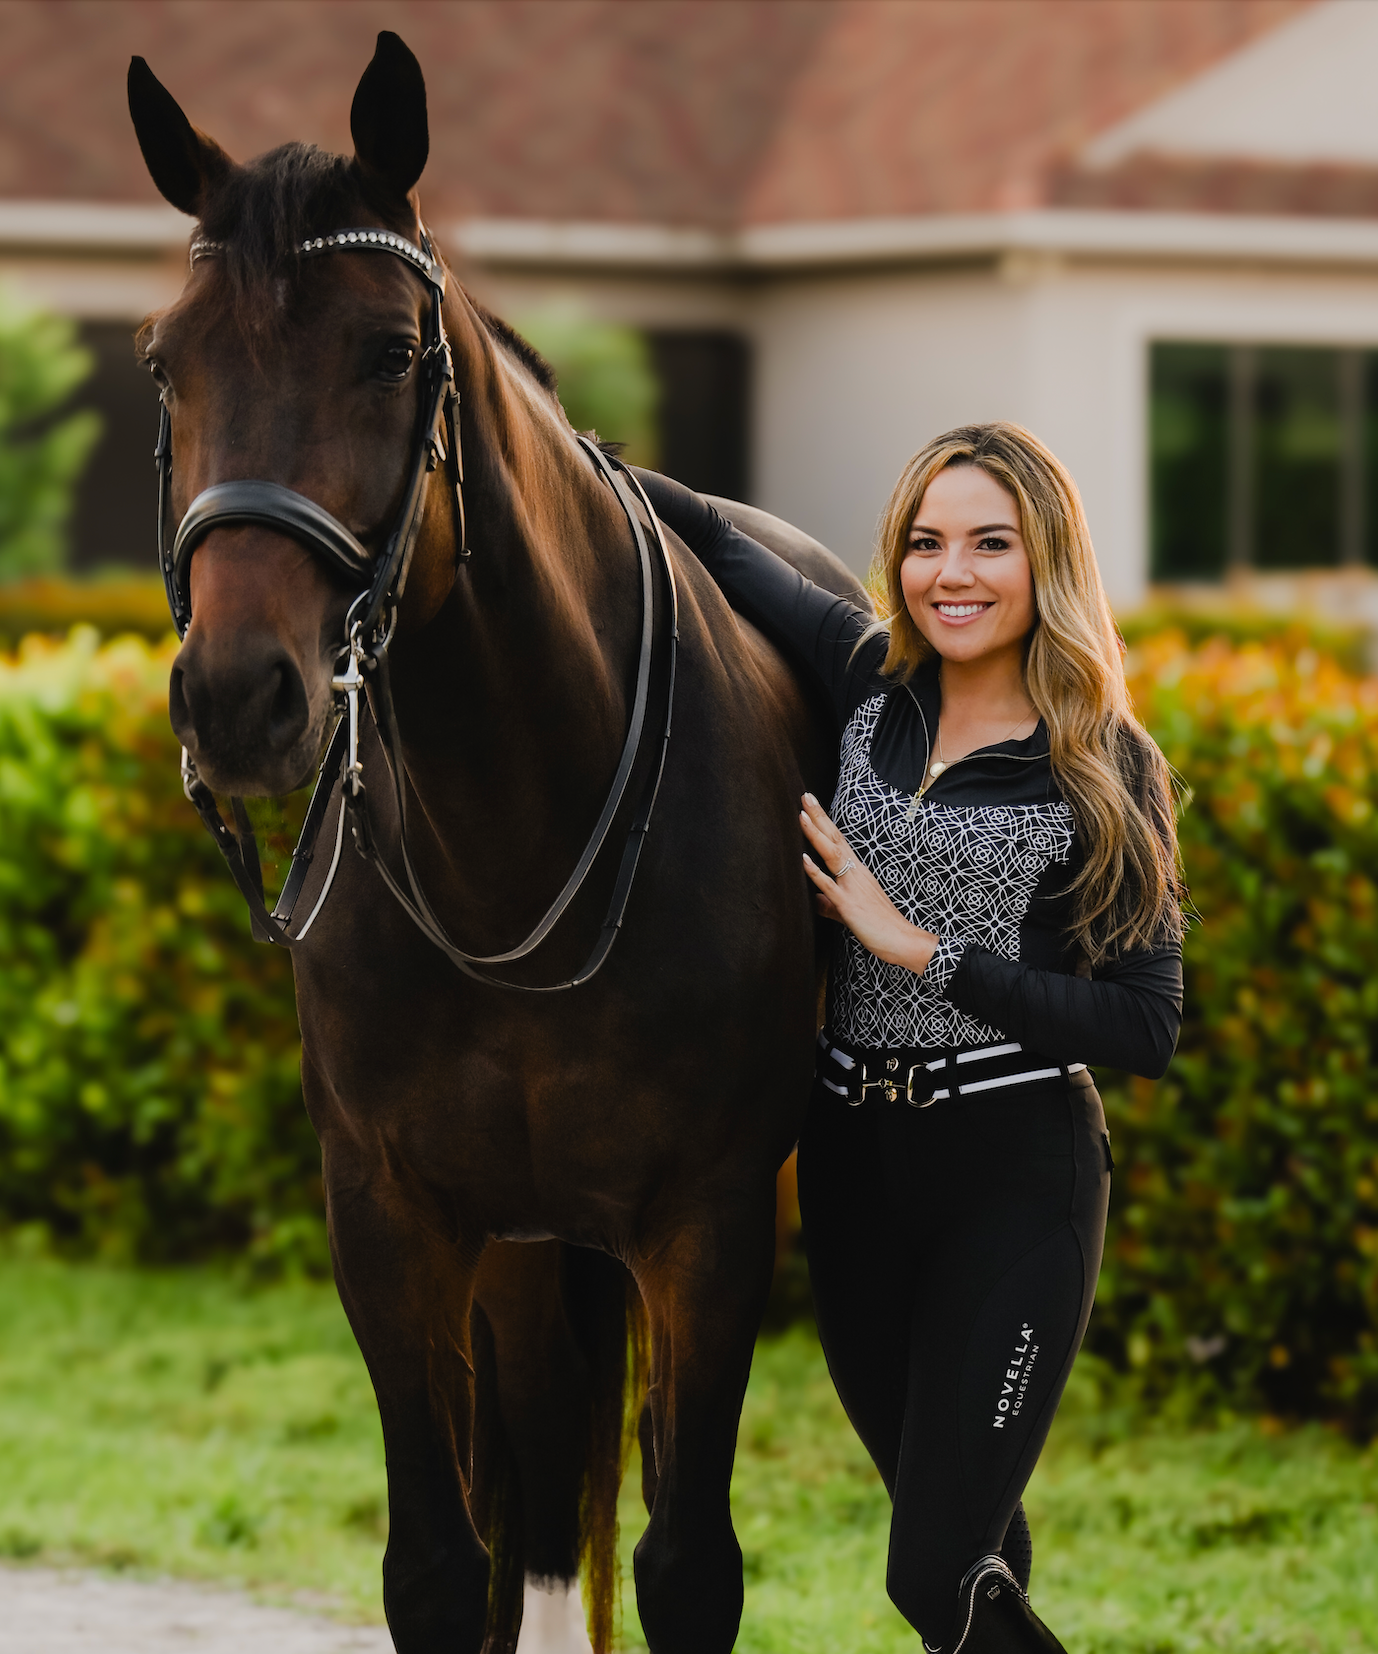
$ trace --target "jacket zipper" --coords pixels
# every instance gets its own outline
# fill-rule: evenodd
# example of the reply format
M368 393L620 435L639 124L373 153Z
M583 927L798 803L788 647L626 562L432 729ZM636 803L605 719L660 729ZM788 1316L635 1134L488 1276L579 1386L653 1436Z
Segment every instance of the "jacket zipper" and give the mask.
M932 753L932 742L922 705L909 684L904 684L919 713L925 736L925 761L924 775L927 785L922 785L914 794L905 815L905 822L912 822L922 801L934 785L954 767L970 758L990 752L990 748L975 749L946 765L940 775L928 779ZM1047 758L1046 754L1028 757L1009 754L996 754L999 759L1011 762L1042 762Z

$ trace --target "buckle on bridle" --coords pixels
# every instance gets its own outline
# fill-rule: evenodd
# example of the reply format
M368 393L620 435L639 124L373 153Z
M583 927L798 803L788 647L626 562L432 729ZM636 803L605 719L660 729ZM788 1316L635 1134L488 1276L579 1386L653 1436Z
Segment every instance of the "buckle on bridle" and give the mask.
M385 630L366 642L361 623L353 618L357 609L366 602L369 594L364 592L352 605L346 618L347 641L342 651L348 658L343 670L337 670L331 679L332 691L346 698L346 715L349 721L347 760L341 777L351 798L357 799L363 791L363 772L359 754L359 696L365 685L365 670L373 670L390 645L397 623L396 605L389 605Z
M347 762L343 775L343 781L351 796L357 798L362 789L362 766L359 759L359 694L364 684L362 665L365 655L360 629L356 626L351 633L347 644L348 662L342 673L338 671L331 678L331 689L346 696L349 727Z

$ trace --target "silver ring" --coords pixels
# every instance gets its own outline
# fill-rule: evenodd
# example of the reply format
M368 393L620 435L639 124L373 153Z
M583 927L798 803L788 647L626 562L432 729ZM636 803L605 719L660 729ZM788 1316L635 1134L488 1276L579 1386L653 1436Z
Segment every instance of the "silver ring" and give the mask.
M843 865L833 876L835 880L839 879L851 869L855 864L855 858L850 856Z

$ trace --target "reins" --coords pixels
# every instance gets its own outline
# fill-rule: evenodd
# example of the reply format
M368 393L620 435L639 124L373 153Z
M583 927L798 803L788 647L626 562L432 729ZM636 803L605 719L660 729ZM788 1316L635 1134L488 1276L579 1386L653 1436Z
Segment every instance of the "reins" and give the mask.
M252 523L285 532L361 588L345 617L344 665L331 679L343 712L328 744L286 880L271 913L266 906L258 845L242 798L231 797L232 831L185 748L182 752L183 790L219 847L249 910L253 937L287 947L303 940L323 907L338 869L346 823L360 852L422 933L465 975L488 985L529 993L558 992L587 982L607 959L622 925L663 773L671 728L677 653L677 594L672 564L654 512L634 474L583 436L578 440L628 518L638 556L642 601L636 690L621 757L598 821L565 885L534 929L513 949L487 956L469 954L452 941L421 888L408 850L406 789L388 653L423 515L428 475L444 464L452 495L459 560L469 559L453 359L441 316L447 274L424 235L421 247L391 232L358 228L304 241L297 251L304 259L335 250L389 252L423 275L430 293L419 431L408 487L383 553L375 560L347 528L316 502L275 482L240 480L212 485L193 499L170 546L166 542L172 471L171 424L165 402L161 409L155 460L158 472L158 557L174 625L182 638L190 625L190 559L196 547L215 527ZM650 702L663 696L664 712L659 748L647 762L603 926L583 966L564 982L533 986L504 980L483 968L524 959L544 941L582 888L625 801L643 746ZM406 887L387 866L372 829L360 755L360 693L365 690L392 785ZM337 781L342 793L331 863L315 906L294 936L290 928ZM645 511L666 583L658 645L654 561L637 506ZM221 248L200 238L191 247L192 264Z

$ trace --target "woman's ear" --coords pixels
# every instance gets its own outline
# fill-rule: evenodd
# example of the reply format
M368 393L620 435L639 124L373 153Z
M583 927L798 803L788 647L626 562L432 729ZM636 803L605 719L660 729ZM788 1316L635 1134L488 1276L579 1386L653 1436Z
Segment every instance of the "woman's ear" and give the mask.
M157 79L141 56L131 58L127 80L129 109L140 148L155 185L170 203L188 215L201 216L209 192L227 176L235 164L216 142L193 127L174 98Z
M357 167L400 200L405 200L420 177L428 159L429 141L424 77L417 59L396 33L385 31L378 34L375 53L358 84L351 109L351 131L354 141Z

